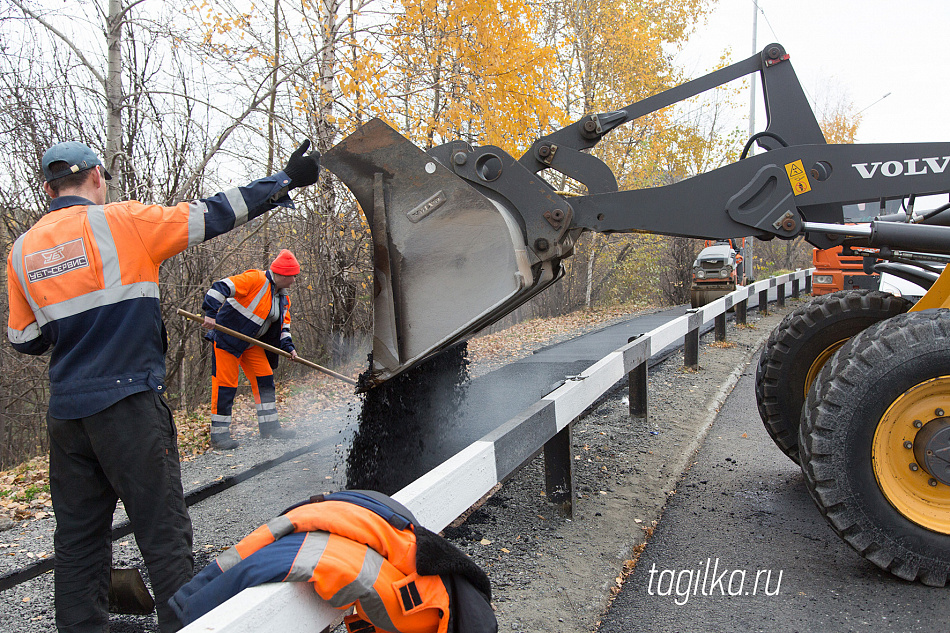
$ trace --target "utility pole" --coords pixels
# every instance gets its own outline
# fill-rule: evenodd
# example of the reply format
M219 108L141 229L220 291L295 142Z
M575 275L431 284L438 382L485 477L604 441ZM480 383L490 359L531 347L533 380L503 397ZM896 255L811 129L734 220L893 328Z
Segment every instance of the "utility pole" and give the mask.
M756 71L752 76L750 95L749 134L750 138L755 132L756 81L758 73ZM755 278L754 252L754 246L755 238L750 236L747 247L748 252L742 255L747 259L747 264L748 270L747 277ZM752 0L753 8L752 39L752 55L758 54L756 35L757 37L757 17L759 9L757 4L757 0ZM750 155L754 155L754 143L750 149Z
M755 132L755 107L757 72L752 74L750 97L749 132L750 138ZM752 47L752 55L758 54L757 43L757 19L758 11L757 0L753 0ZM754 154L754 146L750 151Z

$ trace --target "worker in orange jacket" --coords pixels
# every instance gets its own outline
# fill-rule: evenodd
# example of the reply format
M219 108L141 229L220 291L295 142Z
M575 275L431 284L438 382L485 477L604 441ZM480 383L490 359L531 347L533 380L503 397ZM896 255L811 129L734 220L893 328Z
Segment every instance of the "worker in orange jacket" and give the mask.
M54 579L56 625L60 631L107 631L111 552L111 526L118 499L122 500L149 572L161 632L177 630L181 626L166 600L193 575L192 528L183 494L175 425L164 395L166 337L159 302L159 264L190 247L228 231L276 207L294 208L287 191L317 182L320 153L305 154L310 142L306 140L292 155L283 171L207 198L168 207L125 201L106 204L108 173L96 153L80 142L53 145L42 157L45 192L52 198L48 213L15 241L6 263L9 305L8 338L18 352L37 355L52 349L49 366L50 394L48 413L50 490L56 519Z
M282 512L215 559L171 598L170 605L188 625L248 587L270 582L309 582L319 596L337 609L356 609L344 619L348 633L497 633L497 622L491 606L491 583L482 569L445 539L423 527L406 507L377 491L347 490L315 496Z
M258 426L261 437L283 439L295 436L294 430L281 428L276 409L276 395L273 371L278 361L278 355L213 328L218 324L288 352L293 360L297 355L290 332L291 323L289 290L300 271L300 265L291 251L282 249L267 271L252 270L214 282L203 300L204 326L210 332L205 336L214 342L212 366L212 401L211 444L214 449L230 450L239 445L230 435L233 402L237 390L240 366L251 385L257 408Z

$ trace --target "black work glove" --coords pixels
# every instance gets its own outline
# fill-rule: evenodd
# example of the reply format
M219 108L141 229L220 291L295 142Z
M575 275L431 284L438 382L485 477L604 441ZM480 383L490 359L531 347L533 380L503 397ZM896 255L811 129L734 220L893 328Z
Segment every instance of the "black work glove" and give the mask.
M311 185L317 182L320 170L320 152L316 150L307 155L304 155L310 145L310 140L304 140L291 156L288 161L284 171L290 179L290 183L289 188L292 189Z

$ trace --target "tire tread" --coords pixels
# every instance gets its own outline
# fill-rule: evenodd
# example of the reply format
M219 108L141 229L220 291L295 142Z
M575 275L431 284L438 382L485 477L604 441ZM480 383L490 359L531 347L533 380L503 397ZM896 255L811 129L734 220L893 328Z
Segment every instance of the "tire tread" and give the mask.
M788 376L795 363L807 362L810 367L814 359L808 358L803 360L796 350L821 331L823 323L830 323L839 328L843 325L845 333L852 334L869 325L868 321L877 322L907 311L911 302L890 294L873 290L846 290L819 296L790 312L770 335L757 364L755 391L757 407L766 430L777 446L794 462L799 463L798 424L804 397L804 384L790 386Z
M890 513L893 517L871 516L850 488L851 479L839 446L846 422L839 413L848 411L864 386L875 381L875 376L880 375L882 362L901 354L907 356L933 350L950 355L947 344L950 339L950 310L906 313L877 324L850 339L826 365L807 396L800 420L799 454L806 487L821 512L838 535L865 558L898 577L932 586L945 586L950 578L950 536L931 532L906 520L894 510ZM890 526L889 521L903 522L922 534L939 554L935 557L932 550L925 555L915 549Z

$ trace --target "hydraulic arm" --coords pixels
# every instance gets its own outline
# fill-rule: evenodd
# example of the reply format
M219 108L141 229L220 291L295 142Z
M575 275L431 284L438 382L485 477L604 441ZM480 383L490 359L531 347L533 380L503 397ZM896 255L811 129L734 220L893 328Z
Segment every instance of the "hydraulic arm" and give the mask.
M783 47L771 43L760 54L613 112L593 114L536 141L519 160L495 146L475 147L457 140L424 152L379 119L371 120L325 154L324 164L352 190L368 219L374 240L375 320L372 385L387 380L434 353L464 339L514 310L560 277L562 260L572 254L574 244L582 231L654 233L708 239L749 237L790 239L804 233L809 242L822 249L838 244L855 230L841 228L842 204L950 192L950 143L830 145L826 142ZM739 161L667 186L621 191L609 166L587 151L617 126L754 72L760 73L768 119L767 129L750 139ZM950 253L950 227L875 223L866 238L896 248ZM549 169L586 185L586 195L568 198L559 194L541 174ZM767 152L746 156L753 141Z

